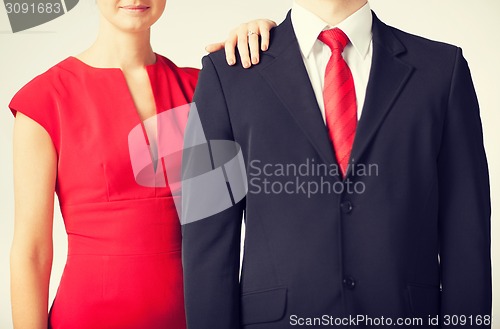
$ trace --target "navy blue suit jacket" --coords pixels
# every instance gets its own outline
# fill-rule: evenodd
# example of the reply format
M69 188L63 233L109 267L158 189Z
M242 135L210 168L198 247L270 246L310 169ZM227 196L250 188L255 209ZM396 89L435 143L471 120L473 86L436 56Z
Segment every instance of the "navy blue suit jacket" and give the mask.
M355 316L423 319L423 325L414 324L415 328L427 328L429 316L473 316L463 328L476 327L476 317L481 320L491 313L490 210L489 181L478 104L468 66L460 48L411 35L386 25L373 15L373 60L362 117L359 122L351 157L353 161L348 177L352 194L338 176L275 171L281 166L318 165L335 166L334 152L305 68L289 16L273 31L270 50L262 54L261 64L249 69L227 66L223 51L205 56L194 100L208 140L233 140L240 144L248 173L249 192L244 200L217 215L183 226L183 259L188 329L267 329L290 328L299 323L313 323L308 328L321 327L318 319L353 325L342 319ZM240 281L240 234L243 213L246 226L245 250ZM357 327L375 327L371 322L358 322ZM197 207L187 201L185 207ZM319 185L323 190L312 194ZM197 161L188 157L185 163ZM189 187L182 194L189 195Z

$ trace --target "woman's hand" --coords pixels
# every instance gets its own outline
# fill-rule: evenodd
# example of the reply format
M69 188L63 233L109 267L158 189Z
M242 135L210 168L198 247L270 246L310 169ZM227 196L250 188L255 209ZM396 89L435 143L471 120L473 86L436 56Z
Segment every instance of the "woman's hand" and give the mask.
M212 44L206 47L207 52L214 52L224 48L226 53L226 58L228 65L232 65L236 64L235 48L237 48L241 58L241 63L244 68L248 68L259 63L260 55L260 50L264 51L268 50L270 38L270 30L278 25L274 21L266 19L259 19L242 24L230 32L228 37L225 42ZM259 42L259 35L260 37L260 45Z

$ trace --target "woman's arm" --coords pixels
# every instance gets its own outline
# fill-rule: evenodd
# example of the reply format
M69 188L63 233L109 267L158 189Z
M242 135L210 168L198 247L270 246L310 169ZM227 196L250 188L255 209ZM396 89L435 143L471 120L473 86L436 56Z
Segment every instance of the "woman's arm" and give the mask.
M48 307L49 285L53 253L52 234L55 184L56 178L57 159L56 152L49 134L37 122L18 112L15 120L14 133L14 175L15 215L14 236L11 251L11 291L13 322L15 329L35 328L46 329L48 324Z
M206 47L207 52L214 52L224 48L226 53L226 58L228 65L234 65L236 62L235 49L238 49L241 59L241 63L244 68L248 68L259 63L260 55L260 51L265 51L269 48L270 34L270 30L277 26L276 22L266 19L258 19L240 25L229 33L228 37L225 42L212 44Z

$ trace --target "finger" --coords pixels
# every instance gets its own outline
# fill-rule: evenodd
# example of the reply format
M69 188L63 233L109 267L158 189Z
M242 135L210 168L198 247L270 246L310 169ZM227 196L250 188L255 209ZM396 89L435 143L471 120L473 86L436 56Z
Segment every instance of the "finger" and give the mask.
M246 24L246 27L248 39L248 46L250 50L251 63L255 65L256 64L258 64L259 60L260 53L259 46L259 32L260 28L259 24L252 22Z
M250 51L251 61L253 65L255 65L259 63L260 56L259 37L258 32L255 32L248 37L248 44Z
M248 29L244 28L242 29L238 29L237 35L238 37L237 46L240 56L243 68L249 68L251 65L249 50L248 41L247 30Z
M270 30L272 27L272 25L269 25L264 23L260 23L259 26L261 41L260 39L261 46L261 50L263 51L267 51L269 47L270 39Z
M220 42L218 43L214 43L206 46L205 49L207 52L211 53L215 52L224 48L225 46L224 42Z
M227 63L231 66L235 64L236 62L235 50L237 41L237 33L234 31L229 34L229 35L224 45L225 49L226 59Z

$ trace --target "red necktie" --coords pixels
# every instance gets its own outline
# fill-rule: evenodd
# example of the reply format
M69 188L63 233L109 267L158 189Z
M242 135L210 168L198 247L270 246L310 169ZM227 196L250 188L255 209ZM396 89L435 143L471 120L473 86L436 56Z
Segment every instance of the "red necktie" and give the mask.
M342 56L345 46L349 43L349 39L343 31L337 28L321 32L318 38L321 42L325 43L331 49L332 53L326 68L323 92L324 100L326 123L328 130L329 137L333 144L337 161L340 167L344 179L345 178L356 131L357 121L357 110L355 89L354 82L351 71Z

